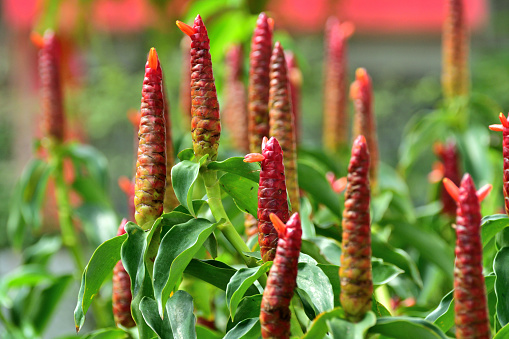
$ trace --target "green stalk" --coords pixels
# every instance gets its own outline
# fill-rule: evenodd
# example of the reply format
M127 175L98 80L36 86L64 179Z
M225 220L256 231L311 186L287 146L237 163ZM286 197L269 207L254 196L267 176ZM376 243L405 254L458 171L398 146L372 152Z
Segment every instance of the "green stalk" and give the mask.
M208 203L211 211L216 220L224 219L225 220L222 224L218 225L218 228L241 256L243 260L248 267L258 267L255 258L246 256L243 252L250 252L249 248L234 227L228 217L221 200L221 193L217 176L217 171L205 170L201 173L203 178L208 199ZM263 274L259 279L260 283L265 286L267 277Z
M64 178L63 160L64 159L60 145L55 145L50 148L51 160L54 170L53 174L55 181L55 193L58 212L58 216L61 232L63 245L67 247L71 254L75 262L77 268L79 272L83 272L85 267L83 251L74 227L72 220L72 209L70 202L68 188ZM93 301L92 306L96 321L99 327L103 327L108 326L111 322L112 318L111 314L106 313L105 308L106 304L99 295Z

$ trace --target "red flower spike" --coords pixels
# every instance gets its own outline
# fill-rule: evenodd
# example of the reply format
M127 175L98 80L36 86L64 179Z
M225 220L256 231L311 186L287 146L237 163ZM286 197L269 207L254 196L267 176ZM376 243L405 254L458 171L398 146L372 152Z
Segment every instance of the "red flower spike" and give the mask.
M289 51L285 51L285 57L287 64L288 70L288 74L290 89L291 100L292 114L295 127L294 128L296 143L299 144L300 130L300 118L301 114L300 112L302 79L302 73L299 68L297 62L296 58L293 52Z
M260 145L263 137L269 135L269 115L268 110L270 77L269 76L269 67L272 50L272 30L266 13L260 13L256 25L252 39L249 61L250 66L249 73L248 102L248 126L250 146L250 152L260 152Z
M433 147L434 152L441 161L443 171L441 176L447 178L457 186L460 184L461 176L459 154L454 141L448 141L445 145L439 142L435 143ZM440 198L443 206L442 211L443 213L452 217L456 217L456 203L448 192L442 187L440 187Z
M191 126L194 153L198 159L208 154L208 161L214 161L217 157L217 152L221 131L221 126L219 112L219 105L217 96L210 52L210 42L207 30L199 14L194 21L193 27L194 34L190 35L191 39L191 101L192 99L191 112L192 117ZM183 28L190 33L187 27L182 25Z
M296 145L295 126L293 119L289 89L289 82L286 63L283 48L279 42L276 42L272 54L270 66L270 81L269 104L269 121L270 129L269 134L277 139L280 144L284 154L284 163L287 189L293 211L298 212L300 208L300 193L298 185Z
M503 190L506 214L509 214L509 122L503 113L499 113L499 118L502 124L492 125L489 126L490 130L497 131L501 131L503 136L502 142L503 158Z
M480 206L474 183L470 175L464 174L459 190L456 224L456 232L457 238L455 252L456 256L454 272L454 287L456 338L475 338L486 339L490 338L490 327L488 313L484 278L483 273L482 246L480 234L481 219Z
M44 46L44 38L37 32L34 31L30 33L30 39L33 45L39 49L42 49Z
M366 312L371 310L373 287L371 265L371 243L369 165L370 159L365 138L361 135L355 139L349 164L342 224L343 229L341 263L339 273L341 285L340 301L346 316L351 322L356 322L363 318Z
M333 151L339 151L347 147L349 130L348 96L347 89L348 84L347 45L349 34L352 34L353 26L346 23L340 23L337 18L332 17L327 20L326 26L325 39L324 83L324 108L323 131L323 143L325 147Z
M65 131L65 117L63 105L63 95L61 85L60 73L59 46L57 37L53 31L47 30L44 35L43 40L42 47L39 52L39 68L41 99L41 129L43 137L53 139L60 143L64 139Z
M116 324L129 328L136 326L133 318L131 314L131 303L132 297L130 285L131 285L129 276L122 264L122 261L118 261L113 271L112 303L114 319ZM125 234L125 225L128 220L123 219L116 235L119 236Z
M442 45L442 84L444 96L448 99L467 95L469 90L469 76L468 55L469 45L466 20L465 15L464 0L446 0L446 15L443 26Z
M355 114L354 112L353 134L354 138L360 135L365 136L370 156L370 181L372 186L376 186L377 175L378 171L378 161L379 157L378 148L378 143L376 133L375 119L373 109L373 93L371 79L364 68L358 68L356 71L356 79L352 84L350 93L354 104Z
M164 110L164 102L162 90L162 71L158 61L157 66L154 70L150 64L150 54L145 65L145 74L142 89L140 128L138 134L139 143L136 169L135 192L134 202L136 210L135 216L137 224L141 227L152 227L151 223L163 213L163 202L165 193L166 177L166 136Z
M176 24L181 31L190 37L196 33L196 31L193 27L178 20L177 19Z
M285 225L281 222L284 232L280 232L280 238L273 264L268 275L267 284L264 291L261 304L260 317L261 332L264 339L271 338L287 339L290 338L290 325L291 313L289 307L296 285L296 281L298 270L298 260L300 252L302 240L302 232L300 219L298 213L294 213ZM275 221L279 224L279 218L275 217Z
M289 215L285 177L285 169L283 163L283 152L276 138L273 137L267 141L263 150L264 160L261 161L261 166L258 195L258 220L259 242L261 255L264 262L273 260L275 255L278 241L278 235L270 219L270 214L274 213L284 222L288 221Z

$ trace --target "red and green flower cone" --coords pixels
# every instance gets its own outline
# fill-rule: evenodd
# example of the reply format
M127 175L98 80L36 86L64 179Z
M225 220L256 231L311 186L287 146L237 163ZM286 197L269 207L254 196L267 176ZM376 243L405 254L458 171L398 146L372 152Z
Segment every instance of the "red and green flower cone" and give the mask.
M162 90L162 72L156 51L153 47L150 51L146 65L142 91L140 127L139 132L138 160L136 165L135 196L134 200L136 211L135 216L137 224L144 228L150 228L152 222L162 214L166 180L166 135L164 111L164 102Z
M342 224L343 229L341 263L339 274L341 283L340 302L348 319L354 322L360 321L371 308L373 289L371 262L371 239L370 216L370 195L369 172L370 157L368 151L366 139L361 135L355 139L352 151L352 155L349 163Z

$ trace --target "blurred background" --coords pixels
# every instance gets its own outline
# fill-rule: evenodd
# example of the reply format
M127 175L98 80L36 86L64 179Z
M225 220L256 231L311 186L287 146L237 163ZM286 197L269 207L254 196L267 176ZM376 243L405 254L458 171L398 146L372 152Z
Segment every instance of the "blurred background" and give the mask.
M139 109L141 88L146 57L151 46L157 49L165 75L171 110L173 135L178 149L189 147L191 143L189 128L179 100L182 66L181 40L183 36L174 23L178 19L190 24L197 14L201 15L209 31L216 83L221 103L224 78L224 58L227 48L234 43L242 43L246 52L245 67L252 34L258 14L264 10L275 20L275 40L296 54L303 78L302 95L301 147L320 148L322 140L324 29L326 19L330 16L352 21L357 29L349 42L349 71L351 80L356 67L365 67L372 76L375 95L375 108L382 161L393 166L398 163L398 151L405 125L413 116L425 114L435 108L441 97L441 34L445 0L199 0L3 0L0 10L0 224L0 247L6 247L5 227L8 218L9 198L21 171L32 155L34 137L38 136L39 95L38 90L37 51L28 38L33 30L42 34L48 28L55 30L61 39L63 84L67 117L70 125L68 138L91 144L106 156L110 176L109 193L119 217L127 213L126 197L116 183L120 176L131 177L134 173L134 131L127 117L129 111ZM470 57L473 95L480 94L493 108L493 120L486 123L496 123L497 112L509 110L509 5L506 0L465 0L467 22L471 34ZM0 275L15 266L16 255L4 250L0 257ZM228 143L226 130L221 145L223 157L237 153ZM43 229L50 232L56 228L48 217ZM432 168L422 168L425 174Z

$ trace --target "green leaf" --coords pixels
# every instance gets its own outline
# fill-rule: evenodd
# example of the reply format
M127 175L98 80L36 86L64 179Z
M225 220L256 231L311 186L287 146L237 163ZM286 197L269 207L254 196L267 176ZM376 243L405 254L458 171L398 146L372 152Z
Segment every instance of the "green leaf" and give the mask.
M454 326L454 302L453 295L454 289L447 294L443 298L438 307L427 316L425 320L432 322L439 328L444 332L446 332ZM494 289L495 281L495 275L489 275L485 277L486 291L487 295Z
M193 148L186 148L188 149L184 149L178 153L177 157L182 161L189 160L187 161L192 161L194 158L194 152Z
M257 318L246 319L240 322L233 328L227 333L223 339L255 339L260 338L261 328L258 316Z
M311 203L307 197L301 197L300 215L302 228L302 239L308 239L316 237L315 227L312 221L311 222L312 208Z
M447 294L443 298L440 303L438 307L429 314L425 319L433 323L438 326L441 330L445 332L449 330L454 324L454 306L453 297L454 289Z
M85 320L85 315L94 297L99 291L99 289L106 278L111 275L114 267L120 259L120 249L123 242L127 239L127 234L113 238L100 245L94 252L90 260L83 273L77 304L74 313L74 318L77 331L79 331L83 325Z
M24 264L36 264L45 265L51 257L53 255L58 252L62 245L62 241L60 237L56 236L44 236L39 239L37 243L27 248L23 252L23 257Z
M509 217L505 214L497 214L484 217L481 222L481 236L483 247L484 248L493 237L498 233L505 228L509 226Z
M84 203L75 210L76 214L81 221L87 237L92 244L99 244L115 236L117 231L118 221L116 214L112 209L106 208L100 204Z
M245 159L242 157L233 157L220 162L213 161L208 164L207 168L214 170L220 170L229 173L235 174L251 180L256 183L260 183L259 182L260 163L249 163L242 161Z
M217 331L214 331L207 327L202 325L197 324L196 327L196 333L198 338L203 339L221 339L223 338L223 334Z
M339 203L339 196L333 192L325 176L325 173L321 173L312 163L305 161L298 161L298 175L299 187L308 193L316 201L324 205L333 212L336 216L341 217L341 211Z
M240 322L246 319L259 317L260 313L261 303L263 295L261 294L255 294L257 295L248 296L244 297L240 302L236 311L234 320L229 317L226 329L227 332Z
M376 317L374 313L370 311L365 316L362 320L356 323L353 323L343 319L335 318L326 321L332 335L332 338L337 339L364 339L367 331L376 323Z
M380 194L373 197L371 203L372 208L371 217L371 223L374 224L378 223L382 218L387 210L391 202L394 194L390 191L385 191Z
M493 338L494 339L505 339L509 338L509 325L505 325L501 330L499 330Z
M236 310L238 305L243 297L245 293L248 289L261 275L266 273L270 268L273 262L269 261L263 264L262 266L250 268L242 268L235 273L228 284L226 291L226 296L227 304L230 310L230 318L235 319Z
M231 278L237 271L237 270L227 265L220 261L212 260L204 260L192 259L186 268L184 273L191 275L225 291ZM247 291L245 295L253 295L259 293L258 289L252 284Z
M65 293L69 285L73 280L73 275L64 275L55 278L55 281L49 286L43 289L38 297L38 301L35 305L35 309L31 315L32 323L35 332L42 335L58 305Z
M93 147L89 145L73 143L68 145L67 150L68 154L76 165L76 176L81 175L82 170L80 169L84 166L87 170L86 174L92 177L99 185L103 191L106 191L108 183L108 175L107 160L103 154Z
M174 339L192 339L197 337L195 327L196 320L193 311L194 309L192 296L184 291L180 290L175 292L173 296L169 298L166 305L166 309L172 330Z
M187 160L184 160L172 167L171 173L172 181L172 185L174 189L177 198L181 204L183 206L195 216L192 204L192 187L199 175L200 163Z
M331 284L327 276L318 266L305 263L299 263L298 266L297 287L305 292L310 296L317 313L325 312L334 309L334 296Z
M223 190L233 198L238 208L243 212L247 212L256 217L257 217L258 199L258 184L250 180L235 174L228 173L220 177L219 182Z
M412 279L418 286L422 286L422 280L419 273L417 267L409 255L404 251L400 249L395 249L378 235L376 233L372 233L372 248L373 256L383 259L384 262L392 263L401 269L412 278ZM451 272L452 275L452 269Z
M314 339L323 338L329 331L328 324L327 326L327 321L333 319L343 318L345 317L343 309L341 307L337 307L332 310L318 315L311 324L306 334L301 339Z
M504 247L500 249L495 258L493 266L496 277L495 284L495 291L497 298L497 304L496 306L498 319L502 327L509 323L509 252L509 247Z
M419 318L405 317L383 317L377 319L376 325L369 330L369 333L378 333L389 337L401 339L413 339L417 338L422 339L448 339L447 337L438 327L427 321Z
M165 310L163 319L159 314L157 302L151 298L144 296L141 301L139 307L145 321L152 330L157 334L159 338L164 339L174 339L173 335L172 330L168 316L166 310Z
M160 247L154 263L154 291L160 314L163 314L164 306L171 292L174 288L178 280L193 257L216 227L223 220L213 224L209 220L198 218L200 219L192 219L183 224L176 225L168 231L161 241Z
M310 241L317 245L320 251L320 253L327 261L327 263L338 265L340 264L341 250L341 244L337 242L337 241L333 239L320 236L320 237L311 238Z
M26 286L35 286L44 283L51 283L54 279L53 275L49 272L42 265L36 264L27 264L29 265L24 265L16 269L3 277L0 281L0 303L5 304L6 307L12 307L8 294L9 290L13 288L20 288Z
M97 330L85 336L84 339L126 339L131 338L130 334L127 332L121 329L117 328L105 328L107 329L103 329Z
M144 280L145 270L144 260L148 245L148 239L149 232L145 232L141 227L132 222L128 222L125 226L125 230L127 235L127 240L122 244L121 255L123 265L130 277L132 294L134 296L138 294Z
M387 263L382 260L378 258L372 258L372 274L373 284L376 286L383 285L387 283L393 279L401 274L405 272L399 268L391 263Z

